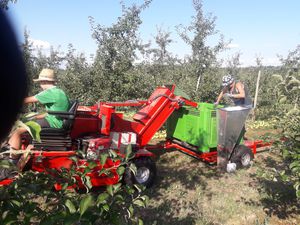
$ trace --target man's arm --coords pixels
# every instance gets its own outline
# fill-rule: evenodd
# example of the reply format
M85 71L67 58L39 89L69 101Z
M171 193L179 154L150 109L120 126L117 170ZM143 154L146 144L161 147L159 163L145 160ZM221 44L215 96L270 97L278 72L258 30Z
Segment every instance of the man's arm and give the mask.
M24 102L25 104L38 102L38 99L34 96L29 96L31 97L26 97L24 100Z

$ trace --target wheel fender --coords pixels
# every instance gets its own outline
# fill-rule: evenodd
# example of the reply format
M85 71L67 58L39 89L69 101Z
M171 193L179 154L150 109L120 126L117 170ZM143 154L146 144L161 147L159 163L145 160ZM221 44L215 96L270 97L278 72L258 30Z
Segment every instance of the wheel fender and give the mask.
M144 148L143 149L139 149L136 153L135 156L136 158L143 157L154 157L155 155L151 152Z

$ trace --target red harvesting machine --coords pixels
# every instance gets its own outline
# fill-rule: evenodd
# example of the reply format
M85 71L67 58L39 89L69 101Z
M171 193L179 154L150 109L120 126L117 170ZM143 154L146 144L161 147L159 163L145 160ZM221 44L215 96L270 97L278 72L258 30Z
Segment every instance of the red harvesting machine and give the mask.
M158 87L147 100L140 100L120 102L100 102L92 106L80 106L77 101L73 102L68 112L48 112L54 115L61 117L64 121L64 125L62 129L49 128L43 128L40 134L41 138L41 142L34 141L25 134L23 141L23 150L30 144L34 146L31 152L22 165L20 169L24 168L40 172L46 172L50 169L61 170L62 168L69 169L74 165L79 171L93 161L96 166L86 175L90 177L92 186L96 187L114 184L120 181L117 171L120 161L115 161L108 158L103 166L100 161L101 154L106 153L111 149L115 151L118 155L125 157L129 144L135 157L131 160L135 165L137 169L136 174L128 170L124 175L124 180L130 183L136 183L148 187L153 183L156 173L156 167L153 158L155 155L153 150L178 150L199 159L209 162L217 162L217 148L212 148L207 152L196 151L194 146L179 141L175 138L168 137L163 144L153 146L148 143L154 135L174 112L184 107L195 108L199 108L199 104L181 96L174 85ZM123 113L116 111L116 107L132 107L139 107L139 109L133 116L131 120L124 119ZM247 144L255 154L257 146L263 144L260 142L252 142ZM15 178L11 177L0 181L0 185L6 185L11 183ZM99 174L99 171L103 168L110 168L111 175ZM78 183L79 187L84 187L79 178ZM80 150L84 154L79 154ZM74 156L77 160L73 160Z

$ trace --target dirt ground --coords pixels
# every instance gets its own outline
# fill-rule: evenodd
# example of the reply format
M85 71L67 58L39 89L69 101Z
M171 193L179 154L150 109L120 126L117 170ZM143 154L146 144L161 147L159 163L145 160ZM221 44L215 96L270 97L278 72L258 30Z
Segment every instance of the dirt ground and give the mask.
M138 215L143 219L145 225L238 225L295 225L300 224L300 206L296 199L292 186L271 179L265 175L270 175L277 169L282 169L284 166L279 155L270 149L262 149L256 155L253 164L250 168L239 170L232 174L227 173L223 174L218 173L215 165L209 165L191 157L178 152L171 152L163 154L157 159L157 176L155 184L145 192L150 197L150 201L147 207L138 211Z

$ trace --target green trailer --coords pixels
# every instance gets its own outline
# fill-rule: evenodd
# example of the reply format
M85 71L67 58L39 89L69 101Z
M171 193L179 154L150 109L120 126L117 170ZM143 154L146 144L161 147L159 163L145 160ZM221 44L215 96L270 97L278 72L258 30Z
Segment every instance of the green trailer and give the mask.
M167 123L167 139L173 139L178 140L192 146L200 153L205 153L210 152L211 149L217 149L217 116L216 109L214 104L208 103L198 103L198 107L196 108L185 106L176 111L168 118Z

